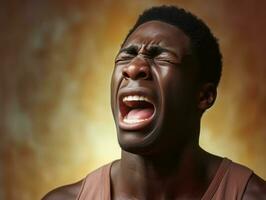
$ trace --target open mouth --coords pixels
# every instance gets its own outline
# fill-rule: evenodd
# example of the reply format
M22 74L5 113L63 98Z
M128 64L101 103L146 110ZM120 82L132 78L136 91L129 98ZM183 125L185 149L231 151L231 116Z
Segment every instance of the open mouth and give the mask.
M122 128L129 129L138 129L146 127L151 121L155 113L155 107L151 100L147 97L139 95L130 95L122 97L119 101L120 119L120 124Z

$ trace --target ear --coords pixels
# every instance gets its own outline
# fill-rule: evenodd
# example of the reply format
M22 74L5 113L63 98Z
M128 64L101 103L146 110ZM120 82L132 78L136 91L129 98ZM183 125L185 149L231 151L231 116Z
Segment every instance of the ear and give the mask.
M199 110L201 110L203 112L209 108L214 104L217 94L216 86L212 83L205 83L200 87L199 91L198 106Z

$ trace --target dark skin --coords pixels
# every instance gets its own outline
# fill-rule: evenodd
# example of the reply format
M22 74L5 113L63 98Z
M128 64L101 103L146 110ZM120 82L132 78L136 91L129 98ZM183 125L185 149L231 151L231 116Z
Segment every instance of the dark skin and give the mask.
M198 76L200 69L190 47L190 39L179 29L169 24L157 21L151 21L141 25L134 31L123 45L116 58L115 67L112 79L111 93L112 109L117 129L119 143L122 149L121 159L113 164L111 170L111 195L113 200L126 199L200 199L206 191L217 170L222 159L206 152L199 147L198 142L200 127L200 120L204 111L213 105L216 97L216 88L214 84L201 82ZM149 97L155 108L155 112L152 118L144 123L138 123L128 124L123 121L123 115L119 106L120 99L124 96L132 93ZM75 199L81 186L81 182L67 186L63 186L49 193L44 200L62 199L69 200ZM266 190L264 181L253 174L244 195L244 199L263 199Z

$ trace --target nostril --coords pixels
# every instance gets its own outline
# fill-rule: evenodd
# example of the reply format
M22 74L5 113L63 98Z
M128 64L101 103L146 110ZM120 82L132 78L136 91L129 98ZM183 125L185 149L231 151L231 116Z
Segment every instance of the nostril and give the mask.
M148 77L146 72L142 71L140 73L139 71L138 78L142 79L146 79Z
M133 80L140 79L148 79L150 78L150 74L149 67L145 65L141 66L137 66L136 64L132 64L128 66L125 66L122 70L122 75L124 79L135 79Z
M128 73L125 71L123 71L122 74L125 79L128 79L129 77Z

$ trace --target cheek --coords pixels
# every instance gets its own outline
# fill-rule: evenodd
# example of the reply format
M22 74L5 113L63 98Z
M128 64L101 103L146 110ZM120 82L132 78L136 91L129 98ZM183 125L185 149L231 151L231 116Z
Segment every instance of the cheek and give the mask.
M162 89L161 88L162 93L162 97L165 105L169 110L173 109L175 110L179 110L188 109L188 107L193 106L191 104L194 98L194 93L193 84L189 78L185 76L184 72L177 68L165 68L160 70L161 78L160 76L160 81Z
M116 84L116 77L115 70L113 70L111 78L111 95L113 95Z
M113 107L115 103L115 99L117 91L116 93L117 88L116 90L118 83L118 74L116 69L114 69L112 74L111 81L111 89L110 87L111 91L111 104L113 109Z
M119 81L121 78L121 71L119 67L114 67L111 80L111 90L113 93L115 89L116 90L117 87L120 81Z
M112 107L114 106L116 102L116 98L119 86L121 82L123 77L122 78L121 67L115 67L112 74L111 83L111 101Z
M168 67L166 69L166 67L164 68L160 68L160 73L159 71L160 76L161 77L159 77L162 89L162 93L167 96L173 96L171 97L177 96L182 87L182 82L181 75L179 71Z
M165 81L169 80L173 77L171 76L176 76L178 79L177 75L178 77L178 74L176 74L176 70L174 70L169 67L161 67L159 68L158 69L158 73L160 77L160 79L164 80Z

